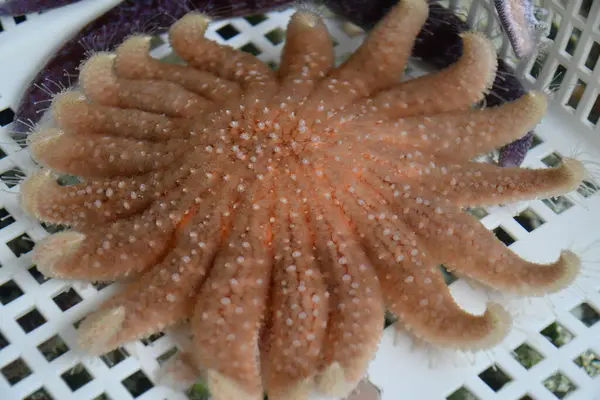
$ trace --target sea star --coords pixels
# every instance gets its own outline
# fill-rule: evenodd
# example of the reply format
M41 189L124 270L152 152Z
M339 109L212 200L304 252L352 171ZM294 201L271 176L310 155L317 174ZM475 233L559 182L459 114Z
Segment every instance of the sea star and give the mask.
M511 43L516 55L520 58L531 56L536 49L537 41L535 37L535 31L541 23L536 19L532 0L493 0L502 25Z
M580 163L567 158L559 168L538 170L499 167L468 160L519 137L533 127L545 112L545 96L533 92L511 103L488 109L472 108L493 81L497 58L491 43L480 34L463 34L464 54L456 64L439 73L398 83L415 39L429 12L426 0L407 0L392 8L351 58L335 68L331 39L318 15L300 11L291 18L279 71L274 71L251 55L220 45L203 38L209 20L201 14L188 14L169 29L172 46L188 65L165 64L148 56L149 37L134 36L124 42L114 54L100 53L90 58L81 69L80 80L83 91L57 95L51 108L58 127L37 132L31 139L31 153L47 167L26 180L21 186L22 206L41 220L73 227L38 242L33 257L43 274L64 279L128 280L125 288L82 322L78 336L84 349L100 354L190 318L194 337L194 363L203 370L214 399L261 399L265 390L271 399L305 399L314 388L329 395L345 396L359 383L378 345L386 306L414 335L437 345L475 349L499 343L510 327L510 317L499 305L489 304L484 315L469 315L454 302L436 265L440 264L496 289L532 295L555 291L571 283L578 271L578 258L566 250L554 264L544 265L522 261L461 207L473 204L495 204L568 192L578 186L584 171ZM84 183L60 187L53 171L82 176Z

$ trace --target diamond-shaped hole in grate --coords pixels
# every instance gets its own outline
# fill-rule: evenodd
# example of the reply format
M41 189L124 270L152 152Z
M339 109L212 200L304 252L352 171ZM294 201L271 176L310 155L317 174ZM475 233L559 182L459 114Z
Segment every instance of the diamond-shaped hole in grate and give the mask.
M267 20L268 19L265 15L261 14L256 14L258 15L247 16L243 18L250 24L250 25L255 26Z
M85 317L82 317L82 318L78 320L73 323L73 327L76 329L78 329L82 322L84 321Z
M587 351L578 356L574 361L574 363L584 370L586 374L592 378L595 378L600 375L600 357L596 353L591 350L587 350Z
M191 400L210 400L211 398L210 392L207 387L203 382L197 382L187 390L184 394ZM267 396L264 398L268 400Z
M576 84L566 104L574 110L576 110L582 98L587 87L587 86L584 81L578 79Z
M44 387L41 387L24 398L23 400L52 400L54 399L47 391Z
M160 364L162 364L170 358L176 353L177 353L177 348L175 347L173 347L158 357L157 358L157 362Z
M103 393L93 399L94 400L111 400L111 398L105 393Z
M239 48L243 51L252 54L252 55L257 56L261 54L262 52L254 43L250 42Z
M543 140L538 136L534 134L533 137L532 143L530 147L530 149L532 149L543 143Z
M72 288L69 289L53 297L53 300L61 310L64 312L81 302L83 300L79 294Z
M543 381L544 386L551 392L559 399L564 399L570 394L577 390L577 386L565 375L559 371L549 377Z
M56 335L42 343L37 347L47 361L50 362L64 354L70 350L68 346L59 335Z
M594 42L592 45L588 54L588 56L584 65L591 71L593 71L600 57L600 45L598 42Z
M65 226L52 224L46 223L41 223L42 226L45 230L47 232L50 234L54 234L65 230L67 229Z
M228 24L215 31L225 40L228 40L236 36L240 33L240 31L230 24Z
M509 246L515 242L515 240L505 229L500 226L493 230L493 232L499 240L503 242L506 246Z
M543 66L544 66L546 60L546 56L542 54L543 55L539 55L536 59L536 62L534 62L529 72L529 76L535 80L537 80L538 79Z
M555 40L561 26L563 17L558 13L554 13L554 15L552 19L550 29L547 37L551 40Z
M1 350L8 346L10 343L2 333L1 331L0 334L0 350Z
M558 91L560 88L563 82L565 76L567 72L567 68L561 64L559 64L556 69L554 73L553 77L548 87L549 90L554 93Z
M466 388L462 387L457 390L445 398L448 400L479 400L479 398Z
M2 229L11 224L15 222L14 218L10 215L6 209L2 208L0 208L0 229Z
M599 186L596 182L589 180L583 180L580 186L578 187L577 192L582 196L586 198L591 196L599 192L600 190L600 184Z
M125 348L120 347L110 352L105 354L100 357L105 364L109 367L113 367L129 357L129 354Z
M51 279L52 278L45 277L37 268L37 266L33 266L28 269L28 271L31 276L35 279L38 284L42 284L47 281Z
M23 132L11 132L10 136L15 142L17 144L22 148L27 148L28 146L28 135L30 134Z
M557 322L553 322L541 331L540 332L547 340L551 342L554 346L559 348L573 340L574 336L573 334Z
M466 212L470 214L476 218L480 220L490 214L484 208L476 207L470 207L466 209Z
M83 364L79 363L69 370L63 373L61 376L62 379L73 392L77 390L93 380L93 377L88 371Z
M564 196L556 196L558 197L553 197L542 200L542 202L556 214L560 214L564 212L574 206L573 202L568 199Z
M105 288L110 286L113 282L96 282L92 283L92 285L95 289L99 291Z
M446 285L450 285L458 279L453 273L449 271L445 265L439 265L442 274L445 281Z
M17 167L13 167L13 168L4 172L0 173L0 181L5 184L8 188L12 188L21 183L25 176L25 175L21 169Z
M566 46L565 51L572 56L573 56L579 43L582 32L581 30L575 27L572 28L571 36L570 36Z
M587 117L588 121L595 125L597 124L599 119L600 119L600 96L599 94L596 98L595 102L589 113Z
M26 21L27 19L28 18L24 15L21 15L13 17L13 19L17 25Z
M132 374L123 380L121 381L124 386L134 398L138 397L144 393L149 390L154 386L145 374L140 370Z
M13 301L22 296L24 293L20 287L19 287L15 281L9 280L0 286L0 302L4 305L8 304Z
M560 165L562 158L563 157L559 154L554 152L548 155L541 159L542 163L549 167L556 167Z
M145 346L146 346L150 345L158 340L164 336L164 333L161 333L159 332L148 337L140 340Z
M17 319L17 322L26 333L28 333L38 328L47 322L44 316L35 308L33 308L25 314Z
M33 248L35 244L33 240L25 233L22 234L6 243L6 244L16 257L20 257L22 255L30 252Z
M31 375L32 371L31 370L25 361L19 358L1 368L0 371L9 383L10 385L14 385Z
M600 314L591 306L585 302L580 304L571 310L571 314L572 314L586 326L590 327L597 323L600 319Z
M286 36L286 35L285 31L280 28L276 28L263 35L274 45L278 45L284 41Z
M538 228L546 222L531 209L527 209L513 218L526 230L530 232Z
M0 110L0 126L5 126L13 122L14 120L15 115L14 111L10 108L5 108L7 109Z
M523 343L512 351L511 355L526 369L530 369L531 368L543 360L544 358L537 350L527 343Z
M493 390L497 392L503 388L507 384L512 381L512 378L499 367L494 364L481 373L479 374L479 378L488 386Z
M588 17L594 0L582 0L578 13L582 18L587 19Z

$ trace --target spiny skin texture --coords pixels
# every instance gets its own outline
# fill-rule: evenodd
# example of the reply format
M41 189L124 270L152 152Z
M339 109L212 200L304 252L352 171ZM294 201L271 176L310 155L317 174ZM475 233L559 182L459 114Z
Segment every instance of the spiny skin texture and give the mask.
M539 23L535 16L533 4L531 0L494 0L494 3L504 29L517 56L523 58L532 54L535 50L536 43L535 34L536 27Z
M510 318L499 305L489 304L484 315L468 314L454 302L437 266L441 263L461 274L498 290L534 296L566 287L578 272L578 258L568 251L549 266L522 261L461 207L474 204L487 205L561 194L578 186L584 170L576 160L566 160L559 168L539 170L500 167L468 161L474 156L515 139L533 127L545 112L545 97L531 93L516 101L489 110L470 107L481 99L494 78L496 59L492 45L480 34L463 34L463 57L442 72L398 83L415 39L429 12L424 0L407 0L393 8L346 63L334 68L331 40L323 22L314 14L300 11L290 21L280 69L276 72L251 55L205 40L206 17L189 13L169 30L172 46L188 65L166 64L148 57L149 37L131 37L112 54L96 54L81 68L82 93L72 92L57 96L51 109L59 127L32 135L31 152L47 168L28 178L21 186L22 207L43 221L72 226L72 230L52 235L37 244L33 258L43 274L64 279L127 280L126 286L83 322L78 333L82 347L98 354L189 319L194 335L193 361L204 376L215 399L261 399L265 390L271 399L305 399L313 389L334 396L347 396L363 377L381 336L385 308L397 315L403 328L431 344L475 350L499 343L510 328ZM70 186L58 186L53 171L80 175L86 182Z
M462 56L463 46L460 35L470 30L469 25L446 8L434 1L430 1L430 9L429 16L415 43L413 50L413 56L418 57L438 68L445 68L453 64ZM349 19L364 29L371 29L398 0L349 0L341 2L331 2L330 7L333 11ZM498 57L497 74L492 86L485 96L485 103L488 107L500 105L517 99L525 95L526 91L510 66ZM501 147L498 164L504 167L516 167L521 165L533 141L533 132L528 132L523 137Z

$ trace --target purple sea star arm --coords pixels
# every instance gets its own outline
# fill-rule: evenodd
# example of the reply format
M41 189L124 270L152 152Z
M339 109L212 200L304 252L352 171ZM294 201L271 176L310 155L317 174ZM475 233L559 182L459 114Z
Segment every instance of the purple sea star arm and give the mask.
M59 7L80 1L78 0L4 0L0 5L0 16L16 16L30 13L39 12Z
M533 142L533 131L529 131L526 135L519 139L505 146L500 149L499 161L499 165L503 167L518 167L525 158L527 153Z
M534 36L535 27L538 22L534 15L533 5L531 0L495 0L494 3L504 29L518 58L523 58L529 56L535 49L535 44L536 40Z

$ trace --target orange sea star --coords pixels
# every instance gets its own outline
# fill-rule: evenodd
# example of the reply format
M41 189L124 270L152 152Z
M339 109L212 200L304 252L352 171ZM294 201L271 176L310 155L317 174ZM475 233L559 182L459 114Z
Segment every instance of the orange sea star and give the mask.
M464 56L449 69L404 83L399 82L413 42L427 16L426 0L405 0L390 11L350 60L335 68L331 41L324 23L314 14L300 11L291 18L280 69L275 72L251 55L205 40L208 19L191 13L173 25L169 33L174 50L188 65L165 64L150 57L147 37L131 37L113 54L98 53L85 63L79 75L83 93L69 92L57 96L51 109L58 128L40 131L31 136L31 153L48 168L28 178L21 186L23 207L41 220L71 226L72 230L54 234L37 244L34 258L43 274L64 279L129 280L125 287L80 325L80 342L89 352L102 353L190 318L194 337L193 362L205 371L214 399L261 399L265 390L271 399L305 399L313 389L340 397L349 393L364 375L382 333L385 307L397 315L402 326L429 343L462 348L481 348L501 341L511 323L501 306L490 304L482 316L464 312L453 300L436 265L440 264L498 290L534 295L560 289L574 280L579 264L575 255L565 251L556 263L542 266L521 260L460 207L475 204L487 205L560 194L576 188L584 172L578 161L566 160L559 168L539 170L498 167L469 160L513 140L533 128L546 110L544 95L532 93L512 103L489 109L474 108L494 78L496 62L492 45L480 34L464 34ZM80 176L84 182L69 186L59 186L54 171Z

